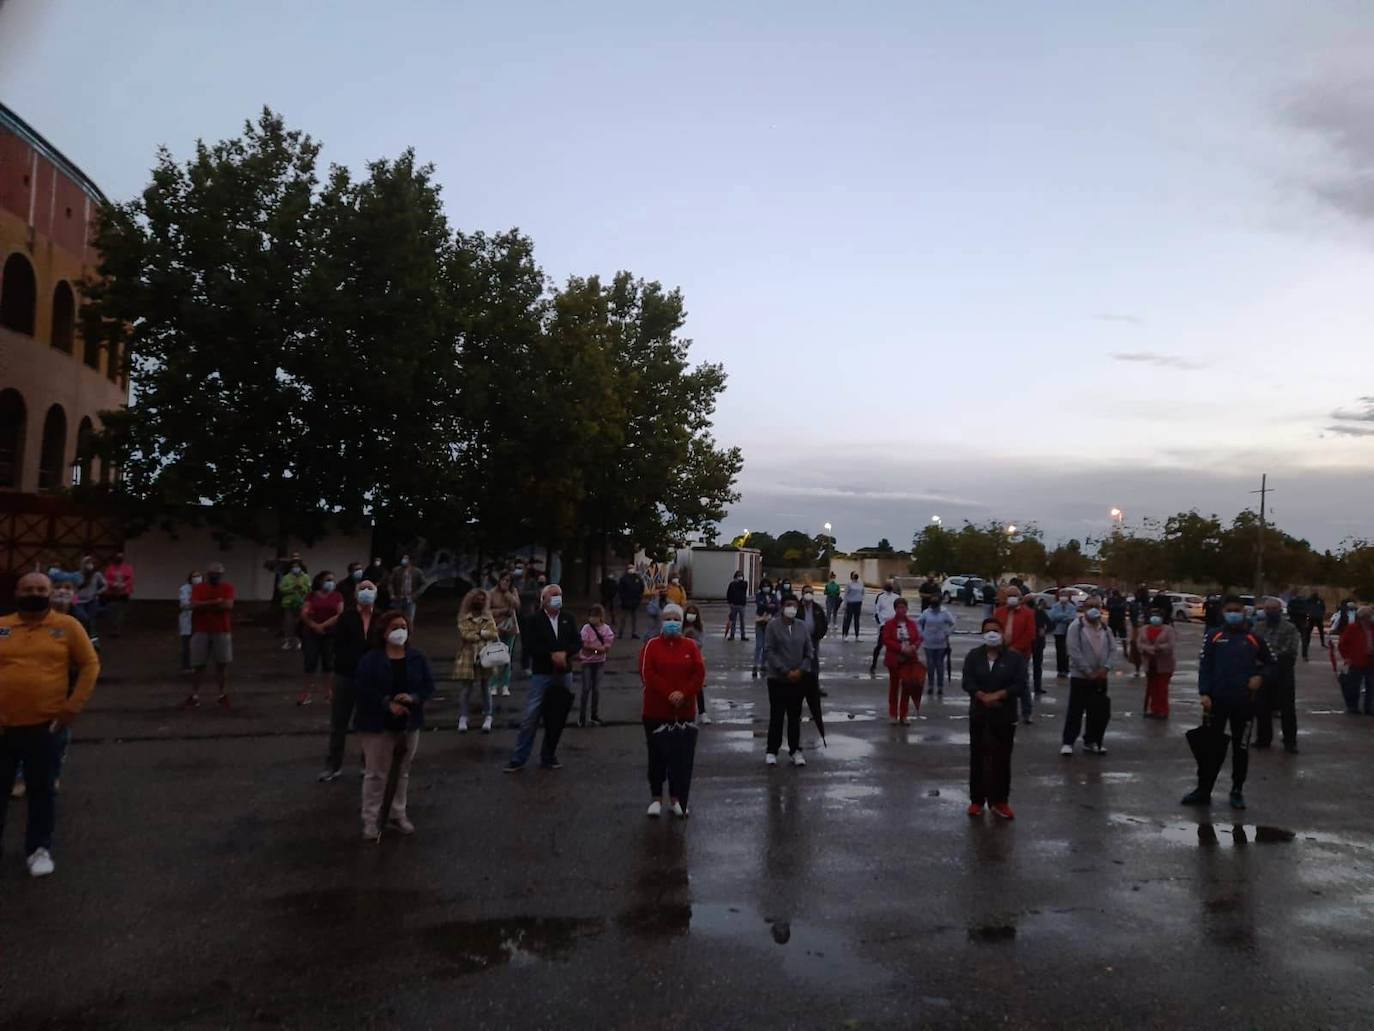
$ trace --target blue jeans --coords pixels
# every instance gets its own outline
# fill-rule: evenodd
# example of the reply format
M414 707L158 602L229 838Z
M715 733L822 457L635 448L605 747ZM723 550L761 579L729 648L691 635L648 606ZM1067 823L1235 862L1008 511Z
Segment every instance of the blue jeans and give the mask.
M945 657L949 649L945 647L938 648L926 648L928 676L929 678L928 685L942 691L945 684Z
M759 668L763 662L765 633L766 625L762 625L756 624L755 645L753 665L755 669Z
M531 679L515 749L510 761L511 765L522 766L528 761L533 750L534 739L542 718L545 724L545 735L541 751L541 758L545 765L553 761L562 729L561 722L565 721L572 702L572 679L570 671L560 674L534 674ZM561 721L557 718L561 712Z
M746 640L745 607L741 605L730 605L727 627L729 639L733 640L737 629L742 640Z

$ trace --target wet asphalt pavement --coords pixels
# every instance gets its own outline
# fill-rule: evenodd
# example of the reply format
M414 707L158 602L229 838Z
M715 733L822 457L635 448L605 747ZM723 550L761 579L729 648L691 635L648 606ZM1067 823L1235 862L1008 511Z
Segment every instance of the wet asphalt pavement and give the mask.
M764 685L748 676L753 644L706 642L711 725L701 731L690 821L648 820L638 682L623 646L602 695L606 727L565 732L560 771L502 775L524 682L502 703L497 734L456 734L452 682L441 683L412 777L410 813L420 833L370 846L358 839L358 777L322 786L324 706L294 707L299 654L278 652L265 628L240 629L236 713L174 711L185 687L160 669L176 643L144 632L106 643L107 679L77 729L60 800L55 877L32 883L17 853L23 804L11 802L0 874L0 1028L199 1027L724 1028L803 1027L1362 1028L1374 1023L1374 812L1368 801L1374 718L1344 716L1324 650L1299 667L1300 755L1253 752L1246 813L1232 814L1221 791L1210 813L1178 806L1194 770L1182 733L1196 723L1196 628L1185 628L1168 724L1139 717L1143 680L1115 677L1107 756L1058 756L1065 688L1051 676L1036 719L1015 741L1012 824L966 817L967 705L957 687L907 729L886 723L886 679L870 680L871 616L861 645L827 639L822 650L830 747L806 724L807 768L763 766ZM446 675L450 622L422 609L417 640ZM977 628L972 610L959 609L963 629ZM956 666L974 638L956 640Z

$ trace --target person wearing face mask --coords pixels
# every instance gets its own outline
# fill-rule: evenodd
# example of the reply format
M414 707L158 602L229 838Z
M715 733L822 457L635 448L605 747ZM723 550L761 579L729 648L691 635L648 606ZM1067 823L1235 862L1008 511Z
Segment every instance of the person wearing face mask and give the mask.
M1318 632L1320 646L1324 647L1326 643L1326 603L1319 593L1314 589L1306 600L1306 609L1308 618L1304 631L1304 643L1303 654L1306 659L1311 633L1314 628Z
M970 651L964 660L962 686L970 698L970 802L967 812L970 817L981 817L985 803L997 817L1011 821L1015 815L1009 804L1011 761L1019 707L1018 696L1026 692L1025 657L1005 646L1002 625L994 618L982 622L982 643Z
M233 659L232 638L232 611L236 596L234 586L225 579L223 564L216 562L208 566L204 582L193 586L191 597L192 617L192 636L190 644L192 671L191 692L182 707L198 708L200 687L206 666L211 662L215 663L218 689L218 703L226 709L230 705L227 687L229 666Z
M642 605L646 587L644 579L640 575L633 564L627 564L626 570L619 579L617 585L617 592L620 611L619 636L623 638L638 639L637 622L638 613Z
M325 769L317 778L318 782L329 783L338 779L341 773L348 729L354 718L357 695L356 680L358 663L369 649L369 642L377 614L378 589L373 581L364 578L356 585L354 606L345 610L336 625L334 679L330 708L330 733Z
M1230 729L1232 756L1232 786L1230 802L1233 809L1246 809L1243 789L1248 769L1248 755L1256 697L1262 686L1265 673L1273 664L1273 657L1264 641L1251 631L1247 623L1244 601L1232 594L1222 601L1222 629L1206 633L1200 660L1198 682L1205 726L1220 739ZM1199 763L1197 787L1182 799L1184 805L1207 805L1224 759L1224 745L1219 742L1209 752L1218 761L1205 769Z
M808 690L814 691L824 697L827 693L819 687L819 654L821 641L828 632L828 621L821 606L816 602L814 588L809 583L803 587L798 614L798 618L806 627L812 637L813 645L813 669L809 676Z
M364 568L362 578L371 582L377 587L378 593L375 604L376 609L383 612L388 610L389 599L386 586L389 576L388 570L379 556L374 556L369 564Z
M424 578L420 570L413 565L409 554L403 554L397 567L392 571L389 584L390 590L390 602L393 608L405 614L408 628L413 632L417 600L423 590Z
M578 727L601 726L599 715L599 694L609 652L615 640L615 631L606 618L604 606L596 605L591 608L587 622L582 626L580 634L582 646L579 656L581 666L582 682L579 703ZM588 705L590 701L590 722L588 718Z
M1051 621L1056 655L1056 671L1058 679L1068 679L1070 670L1066 638L1069 628L1078 616L1077 608L1072 601L1072 594L1066 591L1061 591L1056 602L1049 610L1048 614Z
M114 555L104 570L105 589L101 596L102 606L109 615L112 626L112 636L116 637L120 636L134 588L134 568L120 551Z
M304 680L295 704L302 706L312 704L312 689L322 677L320 688L325 690L325 684L333 677L335 651L335 629L344 609L343 597L336 589L336 581L331 571L323 570L314 577L312 589L301 610L300 621L303 652Z
M856 642L860 637L862 607L865 595L865 588L858 572L851 572L849 581L844 589L843 599L845 609L842 630L842 640L846 640L852 624Z
M725 634L726 639L733 641L737 627L742 641L748 642L745 619L745 608L748 603L748 586L743 572L736 570L727 588L726 599L729 606L729 612Z
M193 587L203 581L203 577L199 570L192 570L178 590L178 628L180 641L181 671L188 674L191 670L190 645L192 633L192 613L191 600Z
M800 726L802 705L805 699L807 675L814 670L813 638L797 617L798 612L796 599L784 595L779 617L770 620L764 633L764 662L768 678L769 722L766 751L766 765L775 766L782 739L784 719L786 723L789 749L794 766L805 766L800 743Z
M879 656L883 653L884 644L883 637L883 627L895 616L896 602L902 597L895 581L890 579L884 584L884 589L876 598L874 615L877 631L877 639L870 663L870 676L876 676L876 667Z
M879 641L885 649L884 663L889 673L889 722L894 725L908 723L909 703L913 703L918 714L920 709L923 687L927 674L921 663L922 634L916 621L908 616L908 604L905 598L898 597L895 603L894 614L883 626Z
M1169 718L1169 686L1176 667L1176 637L1173 627L1167 622L1166 609L1152 604L1147 623L1139 631L1137 643L1146 671L1146 688L1143 707L1143 718L1165 719Z
M833 626L837 621L842 603L842 588L837 579L835 572L831 571L825 584L824 588L825 606L827 623Z
M1366 605L1344 613L1349 619L1337 636L1333 635L1338 653L1345 666L1341 679L1341 686L1348 713L1360 712L1361 691L1363 687L1363 713L1374 716L1374 607Z
M687 603L687 594L680 577L675 573L670 578L664 593L668 603L684 607Z
M356 588L363 578L363 565L357 561L348 564L347 574L336 584L336 589L344 600L345 608L350 609L354 606Z
M764 666L765 648L765 633L770 622L777 617L780 609L779 600L769 580L765 578L761 582L755 605L755 649L751 678L757 679L760 667Z
M51 610L52 583L44 573L32 572L20 577L16 586L14 613L0 617L0 838L3 834L7 806L2 802L10 793L21 763L26 777L27 817L24 854L30 875L37 878L55 872L51 854L55 819L54 786L62 731L69 727L88 703L100 671L100 661L84 628L75 617Z
M1283 603L1277 597L1267 597L1263 603L1263 617L1255 624L1254 631L1267 645L1274 660L1270 673L1256 697L1254 748L1266 749L1273 744L1273 711L1278 710L1284 750L1292 755L1297 752L1297 735L1295 690L1296 664L1301 645L1300 630L1285 616Z
M938 592L930 601L929 606L919 616L917 622L926 656L928 675L927 694L934 694L942 699L951 637L957 623L956 617L944 607L943 601Z
M364 756L361 814L363 840L376 841L384 825L406 836L416 831L407 814L408 781L423 722L423 705L434 693L434 680L428 657L410 645L410 627L402 611L392 611L375 620L373 634L378 646L364 654L356 669L356 711L354 722ZM395 791L389 813L381 813L388 777L395 768Z
M75 589L72 615L88 627L93 627L99 614L101 596L106 592L107 582L103 573L99 570L93 557L87 555L82 561L80 582Z
M1072 756L1074 744L1082 732L1085 753L1101 755L1107 753L1102 743L1110 716L1110 700L1108 694L1108 678L1117 653L1114 637L1104 623L1101 599L1097 595L1086 599L1082 615L1069 628L1066 641L1070 659L1070 695L1062 738L1061 756Z
M490 672L480 664L479 658L482 647L499 640L500 634L485 591L479 588L473 588L467 592L460 605L457 626L459 641L453 667L453 676L458 685L459 716L457 726L458 733L467 733L472 691L477 688L481 692L483 708L482 733L490 733L493 717L493 697Z
M549 771L562 768L557 756L557 747L574 699L571 681L571 661L581 647L581 639L572 615L564 610L561 586L549 583L541 593L541 608L523 621L521 633L522 643L531 661L532 676L515 749L504 771L510 774L521 771L532 753L535 737L541 722L545 728L541 751L541 767Z
M645 644L640 654L640 673L643 686L642 718L648 755L648 777L651 795L647 816L658 817L662 810L663 785L667 781L672 813L681 819L689 815L689 796L697 734L694 718L697 712L705 677L705 667L698 644L685 635L685 610L670 602L663 611L660 632Z
M1015 586L1009 586L1006 591L1004 604L994 612L993 618L1001 625L1006 647L1020 655L1024 659L1028 675L1032 665L1036 641L1039 631L1036 614L1032 607L1024 605L1020 589ZM1033 696L1028 682L1027 689L1019 695L1022 723L1031 724L1033 720Z
M300 626L301 613L312 588L312 581L299 558L295 556L291 560L286 573L281 577L278 587L283 619L282 630L283 639L282 650L288 650L292 648L301 649Z

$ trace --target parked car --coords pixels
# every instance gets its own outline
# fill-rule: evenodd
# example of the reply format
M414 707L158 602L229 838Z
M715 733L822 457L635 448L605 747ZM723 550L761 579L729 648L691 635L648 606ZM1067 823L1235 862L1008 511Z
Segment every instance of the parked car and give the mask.
M1077 587L1053 587L1029 596L1036 600L1043 598L1052 605L1056 603L1061 594L1069 593L1071 603L1077 606L1082 605L1088 597L1088 593Z
M966 605L974 604L973 591L980 591L985 581L980 577L964 574L949 576L940 587L942 600L947 604L956 599Z
M1163 592L1171 606L1173 620L1180 622L1186 622L1194 620L1203 621L1205 613L1205 599L1199 595L1174 592Z
M1096 585L1087 583L1079 583L1072 585L1072 589L1083 592L1085 598L1091 595L1095 595L1101 597L1105 597L1106 593L1102 588Z

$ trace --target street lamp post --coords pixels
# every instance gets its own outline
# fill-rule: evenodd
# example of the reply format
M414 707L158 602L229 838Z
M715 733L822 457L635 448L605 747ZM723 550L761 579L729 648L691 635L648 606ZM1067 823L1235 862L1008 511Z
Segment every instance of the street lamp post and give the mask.
M1117 531L1120 531L1124 521L1124 511L1117 507L1113 507L1109 513L1110 518L1115 522Z

